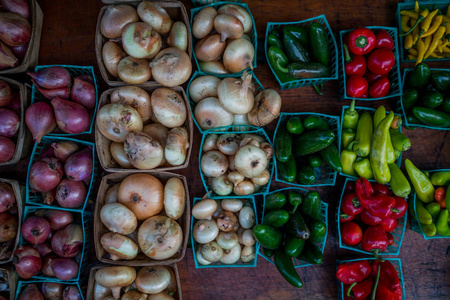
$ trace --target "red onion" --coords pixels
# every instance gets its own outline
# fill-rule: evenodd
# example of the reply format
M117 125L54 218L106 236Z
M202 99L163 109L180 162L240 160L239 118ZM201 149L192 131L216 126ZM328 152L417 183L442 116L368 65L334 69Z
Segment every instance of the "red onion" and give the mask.
M6 11L18 14L27 19L29 19L30 15L30 9L29 0L0 0L0 4L2 9Z
M15 267L16 271L21 278L25 279L29 279L34 276L38 274L41 268L42 263L41 258L37 250L31 247L27 246L19 246L14 253L13 263Z
M27 19L15 13L7 12L0 12L0 39L7 45L12 47L21 46L25 44L30 40L31 36L31 27Z
M20 123L20 119L16 112L10 109L6 108L0 108L0 136L8 137L9 138L14 137L17 133L19 129Z
M61 257L74 257L81 251L83 243L83 235L81 226L75 223L68 225L66 228L56 231L51 241L51 245L53 250L55 254Z
M14 155L15 151L15 145L10 139L0 136L0 163L3 163L8 161L11 160Z
M96 93L94 85L89 82L84 80L79 77L75 77L71 92L71 100L75 101L83 106L88 109L93 109L96 105Z
M50 148L45 149L40 155L38 159L39 160L41 160L45 158L53 158L55 157L54 153L54 149L52 147L48 147Z
M43 296L35 284L28 284L20 295L17 300L44 300L44 298Z
M95 82L92 76L85 74L78 76L78 78L89 83L94 86L95 84Z
M38 85L44 88L49 89L54 89L66 87L71 83L71 77L68 71L62 67L56 66L44 69L43 69L36 73L28 72L27 74L32 77Z
M17 234L18 227L18 223L17 218L16 218L9 213L7 212L3 212L5 213L0 213L0 243L2 243L13 239Z
M29 43L23 45L22 46L12 47L10 49L14 56L20 60L18 61L23 61L23 60L25 57L29 47Z
M21 110L21 104L20 93L17 89L16 91L13 91L12 94L11 100L8 105L7 108L8 108L14 111L18 114L20 114Z
M82 298L80 293L77 287L73 285L70 285L65 288L63 292L63 300L81 300Z
M25 118L26 123L31 132L33 136L33 140L39 143L42 137L52 131L56 128L56 119L55 119L52 107L46 102L36 102L29 107L26 111Z
M52 190L47 192L43 192L41 193L42 197L42 201L43 203L48 205L52 205L52 204L56 198L56 189L52 189Z
M56 188L60 181L63 175L63 168L61 163L58 159L54 158L45 158L34 163L30 170L29 175L30 188L35 191L40 192L46 192Z
M47 209L46 210L42 209L44 210L40 210L35 213L38 216L43 217L47 219L50 225L52 230L55 231L63 228L73 222L73 217L71 212L61 210Z
M54 282L44 282L43 284L42 282L41 290L43 295L46 300L61 300L63 296L63 292L64 286L62 283Z
M77 276L78 272L78 265L73 259L69 258L57 258L52 262L51 267L56 277L61 280L68 280L72 279Z
M54 148L54 154L60 161L64 163L67 159L67 158L73 154L78 151L79 147L77 143L70 141L63 141L56 143L52 143L52 148Z
M64 167L64 171L67 177L68 178L75 181L82 181L91 177L93 167L92 148L89 146L83 150L75 153L69 157L65 163Z
M10 102L12 98L12 92L10 87L6 81L0 80L0 107L4 107L8 105Z
M56 97L51 102L54 109L55 116L57 124L60 129L66 133L78 134L84 131L88 128L89 124L89 115L87 110L81 105L77 103Z
M0 41L0 70L11 67L15 67L19 64L19 60L18 59L12 52L9 47Z
M82 206L86 198L87 194L87 190L83 182L79 181L75 181L67 179L63 179L58 186L56 192L56 199L58 203L61 207L68 208L78 208Z
M35 216L31 216L23 222L21 229L22 234L24 239L31 244L36 245L46 241L51 231L50 223L45 219L41 217Z
M15 203L15 196L14 191L11 185L7 183L3 182L0 182L0 213L2 213L6 211L12 207Z
M44 242L36 245L35 248L37 250L41 257L45 257L51 253L52 251L52 249L48 242Z
M53 271L51 267L54 260L58 258L55 254L51 253L43 258L42 263L41 272L45 275L49 277L53 277L55 276Z
M53 98L59 97L63 99L70 99L70 85L69 85L65 87L54 89L46 89L39 87L39 85L32 79L31 79L34 84L40 93L46 98L50 100L55 99Z

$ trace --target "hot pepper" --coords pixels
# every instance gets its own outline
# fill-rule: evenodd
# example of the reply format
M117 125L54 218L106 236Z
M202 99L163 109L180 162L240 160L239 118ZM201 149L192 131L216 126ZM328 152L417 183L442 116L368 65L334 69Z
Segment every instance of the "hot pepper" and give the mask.
M370 263L366 260L362 260L360 261L346 262L339 265L337 269L336 276L337 279L345 284L351 285L355 282L361 282L369 276L371 272L371 268Z
M439 215L441 209L439 203L435 202L431 202L433 203L428 203L425 207L432 217L434 219L436 219Z
M407 198L411 191L411 187L406 177L397 165L393 163L388 165L389 169L391 173L391 181L390 179L391 188L395 195L400 197Z
M429 224L422 224L422 229L425 234L426 235L432 237L430 236L435 236L436 232L436 225L433 223Z
M383 219L372 215L368 212L367 211L363 211L360 215L361 221L365 224L372 226L375 225L380 224Z
M357 157L356 155L357 154L352 151L353 145L353 144L357 142L353 141L348 146L348 147L341 152L341 156L340 159L342 167L342 172L345 174L356 177L357 175L353 168L353 165Z
M363 177L367 179L369 179L373 178L373 174L369 158L357 158L353 165L353 168L358 175L358 176Z
M361 98L367 92L368 88L368 84L367 80L360 75L352 75L347 78L346 83L346 92L348 97Z
M367 68L372 72L376 74L380 74L381 75L389 73L395 64L395 57L392 51L383 48L379 48L370 53L370 55L367 60Z
M344 44L343 47L344 47L345 61L345 75L349 76L352 75L358 75L362 76L365 74L366 70L366 61L363 55L355 55L351 58L347 45Z
M389 170L387 156L387 148L389 132L389 129L394 117L394 113L391 111L380 123L377 128L375 132L372 140L372 144L370 156L371 165L375 180L380 183L385 184L389 182L391 178L391 174Z
M342 200L341 209L343 213L347 215L354 216L361 213L364 209L359 202L357 198L355 193L347 193L349 194L345 194Z
M277 74L277 75L282 74L287 74L288 72L288 68L286 67L289 62L288 58L280 48L275 46L270 46L268 50L268 56L269 62Z
M349 46L349 50L353 53L357 55L364 55L371 52L374 48L376 43L376 38L374 32L367 28L361 27L353 30L349 35L348 42Z
M379 124L386 116L386 111L384 106L379 106L375 112L373 117L374 121L374 129L376 130ZM390 134L388 134L387 139L386 150L387 160L388 164L396 162L395 161L395 155L393 146L391 140Z
M395 150L400 151L406 151L411 147L411 143L409 138L408 138L397 130L391 128L389 131L390 133L392 144Z
M343 148L347 148L351 142L355 139L356 134L355 130L349 128L342 130L342 144Z
M339 220L342 223L348 222L353 220L355 216L350 216L345 214L341 214Z
M370 112L364 112L359 119L357 129L355 140L360 142L355 144L353 149L358 156L363 157L370 155L373 130L373 125L372 118Z
M344 289L344 295L345 295L351 298L349 299L359 300L363 300L365 299L371 294L373 285L373 279L369 278L358 283L354 283L348 287Z
M393 39L390 35L386 30L378 30L376 33L376 39L375 48L385 48L389 50L392 50L394 47L394 43Z
M434 52L438 45L444 35L446 30L445 26L440 26L436 33L434 34L433 39L425 54L424 55L424 59L426 59Z
M361 245L364 251L371 252L378 258L378 253L386 250L388 246L388 239L386 233L379 224L374 226L371 226L366 229L364 233L363 237L361 241Z
M357 127L359 118L359 114L358 113L355 109L355 100L352 100L350 107L344 111L343 122L343 128L346 129L348 128L351 129L355 130Z
M419 199L424 202L429 203L434 201L434 196L435 190L429 178L424 175L419 169L417 169L409 159L405 159L405 165L407 172L416 192Z
M286 255L284 250L281 248L275 251L274 256L274 261L276 266L278 270L281 274L289 283L295 287L299 288L303 286L302 280L300 278L294 266L292 261L292 257Z
M394 295L394 299L398 299L398 300L402 299L402 295L403 293L401 283L397 272L394 266L391 262L387 260L382 261L376 260L371 261L371 272L372 278L377 272L378 266L380 266L380 275L379 284L380 284L388 288Z
M370 299L377 300L396 300L395 296L385 285L381 284L379 284L376 289L376 293L375 296Z
M367 179L361 177L356 181L356 185L355 192L356 190L356 195L363 208L373 215L382 218L388 218L393 210L394 211L393 207L395 206L395 200L391 197L383 194L375 193L370 183Z
M436 229L437 233L443 236L450 236L450 228L448 224L449 216L449 211L445 209L441 211L436 221Z
M376 129L381 121L386 117L386 110L384 106L382 105L376 109L374 113L373 118L374 129Z
M281 49L283 49L283 44L278 36L277 37L274 33L270 33L267 38L267 43L268 41L269 46L273 46L277 47Z
M426 209L423 205L421 201L417 201L416 199L415 203L415 207L418 219L421 224L425 224L427 225L432 224L433 220L431 215Z

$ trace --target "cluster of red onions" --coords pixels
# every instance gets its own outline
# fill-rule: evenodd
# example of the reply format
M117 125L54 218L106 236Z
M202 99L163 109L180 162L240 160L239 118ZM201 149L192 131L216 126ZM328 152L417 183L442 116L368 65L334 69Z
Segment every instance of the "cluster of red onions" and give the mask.
M74 222L73 214L67 211L48 209L36 211L34 216L28 217L22 224L21 231L23 239L31 245L22 245L18 247L14 253L13 263L19 276L25 280L37 275L40 271L46 276L55 277L61 280L69 280L74 278L78 273L78 264L75 259L79 256L83 246L83 236L82 227Z
M11 256L12 252L15 242L15 238L17 234L18 228L18 221L16 200L14 191L11 185L4 182L0 182L0 262L4 260L8 260Z
M8 83L0 79L0 164L11 160L14 155L16 148L15 142L13 140L18 134L20 126L20 118L19 116L21 107L19 90L12 90Z
M79 208L83 206L88 192L93 166L92 147L87 147L80 151L77 143L70 141L62 141L51 144L50 151L44 151L44 155L37 161L33 164L28 175L29 177L29 187L32 191L42 193L43 203L51 206L55 199L61 207L68 208Z
M41 300L48 299L52 300L56 299L69 300L79 300L83 299L80 293L78 288L74 285L70 285L57 282L43 282L40 289L36 284L30 284L26 285L25 289L21 292L17 299L20 300L31 300L29 299L37 300Z
M136 8L130 5L110 5L105 11L100 23L100 30L105 42L102 48L102 62L99 58L99 64L104 64L109 74L129 84L139 84L147 81L153 76L154 80L162 85L170 87L181 85L189 79L192 69L190 58L186 51L188 47L188 31L184 22L174 22L166 10L156 2L142 1ZM162 48L167 40L168 48ZM116 41L121 37L121 45Z
M30 5L28 0L17 0L13 1L9 0L0 0L1 11L0 14L0 70L7 68L18 66L23 60L29 47L29 42L31 38L32 30L29 22L30 18Z
M29 72L33 82L40 93L47 99L51 100L51 105L44 101L34 103L27 109L25 119L35 141L39 142L43 136L53 131L57 126L63 132L71 134L78 134L87 130L90 124L90 116L95 108L96 104L96 92L94 80L90 75L82 75L75 77L72 84L72 79L69 73L65 68L56 66L41 70L35 73Z

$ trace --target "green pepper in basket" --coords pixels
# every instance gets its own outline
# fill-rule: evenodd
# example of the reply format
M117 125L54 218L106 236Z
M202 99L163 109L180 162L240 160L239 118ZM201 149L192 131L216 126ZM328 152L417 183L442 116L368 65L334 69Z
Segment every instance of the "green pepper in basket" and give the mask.
M386 147L387 162L388 164L396 162L395 161L395 155L393 146L391 140L391 138L389 132L387 136ZM374 114L373 120L374 122L374 130L376 131L379 124L386 116L386 111L384 106L379 106L376 110Z
M266 211L276 210L277 209L281 209L286 203L286 198L284 194L280 192L275 192L277 193L273 193L266 196L265 203L265 207Z
M342 132L342 144L343 148L347 148L352 141L354 141L356 134L355 130L348 128L349 129L344 129Z
M394 117L394 113L391 111L378 125L376 130L373 136L372 145L370 156L370 160L375 180L379 183L384 184L388 183L391 178L391 174L389 170L387 156L387 148L389 132L389 129Z
M301 44L299 40L293 35L289 32L283 32L283 42L285 53L289 60L289 61L294 62L303 62L305 63L310 61L309 55L308 53Z
M441 209L439 203L435 202L431 202L433 203L428 203L425 207L428 212L429 212L433 219L435 219L437 218L439 214Z
M303 133L304 129L302 122L299 117L291 117L286 124L286 127L289 132L293 134L299 134Z
M395 159L398 159L400 156L402 152L394 149Z
M301 165L298 170L296 180L301 184L305 185L309 185L313 184L316 180L316 175L315 177L314 169L308 165Z
M353 167L353 165L357 158L357 154L352 151L353 146L356 141L352 141L349 146L341 152L341 156L340 161L341 159L342 170L344 174L357 177L355 176L358 176Z
M437 230L436 225L433 223L429 224L421 224L424 234L431 237L435 235Z
M280 38L273 33L270 33L267 38L267 42L269 45L270 46L274 46L280 49L283 49L283 44Z
M323 254L321 250L318 246L314 244L309 241L306 241L305 245L302 252L301 253L297 258L312 264L321 264L323 261Z
M446 209L445 209L441 211L436 221L436 229L437 233L443 236L450 236L450 228L448 223L449 219L449 211Z
M358 176L363 177L367 179L369 179L373 178L373 173L369 158L357 158L353 165L353 168L358 175Z
M315 155L309 155L307 159L308 163L312 168L316 168L321 166L323 161L322 160L319 156Z
M274 258L274 262L278 270L283 277L292 285L299 288L303 286L303 284L293 264L292 257L291 257L287 255L286 254L283 249L279 249L275 251Z
M322 118L318 116L314 115L310 115L303 120L303 124L305 128L310 130L317 129L329 129L330 127L329 123Z
M326 224L324 222L315 220L310 225L310 237L308 240L311 242L315 243L322 242L326 234L327 230Z
M450 88L450 72L448 71L436 71L438 72L434 72L431 76L431 82L434 88L438 91L442 93L446 93L449 92Z
M279 77L280 81L284 82L289 81L289 76L287 75L288 71L287 65L289 62L286 56L280 48L274 46L270 46L268 50L268 56L269 62L278 77Z
M278 160L282 162L284 162L288 161L292 153L292 136L288 131L285 126L281 126L278 131L275 140L275 155Z
M409 159L405 159L405 166L409 177L413 185L418 197L421 201L425 203L429 203L434 201L434 196L435 190L429 178L428 178L418 169L417 169Z
M282 233L274 228L267 225L259 224L253 227L253 233L255 237L255 238L262 246L263 247L268 249L275 250L279 248L281 244L282 240Z
M303 200L302 208L302 212L307 216L315 220L321 220L321 201L320 196L318 192L312 191L307 193Z
M288 199L289 203L293 206L293 208L290 212L290 214L294 214L297 209L302 202L303 200L303 195L293 190L289 190L288 195Z
M450 171L440 171L432 174L430 179L432 184L435 186L445 186L449 184L450 184Z
M288 32L291 34L300 41L301 44L305 49L309 47L309 31L306 27L287 25L289 26L285 26L282 28L282 32Z
M402 100L403 108L406 110L408 110L415 106L419 99L419 94L417 90L418 89L409 89L403 92Z
M287 161L285 162L281 162L277 160L277 168L280 176L282 180L289 182L291 182L295 181L297 174L297 168L296 161L294 155L291 155Z
M421 201L417 201L416 199L416 203L415 207L418 219L421 224L432 224L433 222L432 216L431 215L426 209Z
M313 56L317 62L321 63L325 66L329 66L330 62L330 57L329 40L327 36L327 33L325 29L321 24L317 22L313 22L310 26L309 31L311 51Z
M389 164L388 166L391 173L391 178L390 182L391 188L394 194L399 197L406 198L407 198L411 191L411 187L406 177L400 169L396 164Z
M396 129L390 128L389 132L394 150L401 151L407 151L411 146L411 144L410 139L401 133Z
M333 143L327 147L319 152L322 158L327 164L329 166L335 171L337 172L341 172L342 171L342 167L340 159L338 150L335 144Z
M352 100L350 107L344 111L343 124L343 128L345 129L349 128L350 129L354 129L354 131L357 127L359 118L359 114L355 109L355 100Z
M372 118L370 112L364 112L359 119L357 129L355 140L360 142L355 144L353 150L357 155L361 157L367 157L370 153L372 140L373 130L373 123Z
M285 240L285 252L288 256L293 257L297 257L302 251L306 240L295 237L296 236L287 235L286 239Z
M405 84L406 87L411 88L421 89L425 87L427 85L430 78L431 72L429 66L424 63L419 63L417 66L406 75Z
M447 210L450 210L450 184L449 184L446 189L445 200L445 202Z

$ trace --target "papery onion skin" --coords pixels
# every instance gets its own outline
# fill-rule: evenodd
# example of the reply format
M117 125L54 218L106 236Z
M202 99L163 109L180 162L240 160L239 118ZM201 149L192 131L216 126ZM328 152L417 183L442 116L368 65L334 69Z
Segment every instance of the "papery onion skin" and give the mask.
M52 100L57 97L64 99L70 99L70 93L71 93L70 89L70 85L69 85L65 87L54 89L46 89L42 88L32 79L31 79L38 91L47 99Z
M56 190L56 199L58 203L61 207L68 208L78 208L82 207L86 199L87 194L87 190L83 182L79 181L74 181L66 178L61 181Z
M121 60L127 56L125 52L123 50L117 43L111 41L107 41L103 46L102 51L102 56L104 64L107 70L112 76L117 77L118 77L118 66Z
M138 5L137 10L138 14L141 19L152 27L158 32L162 34L167 34L170 30L172 25L172 21L166 10L158 4L148 1L143 1Z
M55 277L61 280L70 280L76 277L78 273L78 265L73 259L69 258L57 258L52 262L51 267L55 275Z
M271 89L266 89L258 94L255 98L255 104L252 110L248 114L249 120L252 125L257 126L264 126L268 124L278 117L281 109L282 101L280 96L275 90Z
M33 140L39 143L43 136L53 131L56 127L56 121L52 107L48 103L44 102L36 102L29 107L26 111L25 116L25 121L33 136Z
M251 81L252 75L244 73L242 81L231 77L225 78L222 80L218 87L218 94L219 100L222 106L227 110L232 113L237 114L245 114L251 111L254 105L254 97L249 87Z
M120 79L127 83L132 84L138 84L143 83L149 80L152 74L152 70L150 68L148 64L148 60L144 59L134 58L130 56L123 58L120 62L118 66L118 75Z
M20 123L20 119L16 112L10 109L6 108L0 108L0 136L3 136L9 138L14 137L17 133L19 129Z
M20 245L14 252L14 257L13 262L16 271L19 276L23 279L29 279L34 276L38 274L41 268L42 263L41 258L37 250L31 247L27 246Z
M64 287L62 283L54 282L43 282L41 288L42 293L45 299L52 300L58 300L62 299L62 295Z
M214 18L214 27L221 35L221 42L224 43L226 39L230 38L231 39L237 39L241 37L244 31L243 25L239 19L232 15L224 14L220 14Z
M243 25L245 33L249 33L253 27L252 19L250 15L248 13L243 7L233 4L227 4L222 6L218 9L218 13L221 14L227 14L232 15L239 19Z
M130 23L139 21L139 17L135 8L129 5L109 5L102 18L100 26L100 30L103 35L107 38L117 38L121 36L123 29L126 25Z
M53 251L51 247L48 242L45 242L38 244L34 247L38 252L41 257L45 257L51 253Z
M135 58L151 58L155 57L160 50L162 46L162 41L161 37L157 31L152 28L149 24L142 22L135 22L127 25L124 29L122 33L122 44L127 54Z
M208 75L198 77L191 82L189 86L189 95L190 99L196 103L206 98L211 97L218 97L217 87L221 81L221 79L214 76Z
M252 43L244 39L237 39L230 43L225 50L223 56L223 63L225 67L229 72L233 73L237 73L244 70L249 67L252 68L253 63L255 54L255 51Z
M75 285L69 285L71 286L66 286L66 287L63 292L63 300L79 300L83 299L78 289Z
M102 235L100 242L105 251L109 253L111 260L120 260L118 259L126 260L130 260L134 259L137 255L139 251L138 246L129 238L125 236L118 234L109 232Z
M30 17L30 5L28 0L1 0L0 3L2 10L18 14L27 19Z
M105 195L104 202L105 204L110 203L116 203L118 200L118 192L120 185L120 183L117 183L110 187L109 187Z
M81 105L77 103L56 97L51 102L54 109L55 117L57 124L60 129L66 133L77 134L81 133L89 128L89 114L86 109Z
M95 108L96 104L96 90L94 85L89 82L82 79L81 80L80 76L74 78L74 82L71 91L71 100L76 102L80 104L87 109L91 109Z
M2 213L6 211L12 207L16 202L14 190L10 184L4 182L0 182L0 213Z
M165 266L155 266L153 267L144 267L140 269L138 273L135 281L137 289L143 293L154 294L164 291L167 287L170 281L170 274Z
M90 145L88 147L81 151L75 153L68 157L64 165L64 172L68 179L76 181L83 181L88 179L91 177L93 170L93 162L92 149Z
M148 135L142 132L132 132L127 135L124 145L124 150L130 163L136 168L141 169L152 169L158 167L162 162L164 158L164 150L159 142Z
M100 109L97 115L96 121L96 125L100 132L107 138L115 142L124 142L129 132L136 131L142 131L143 127L143 122L138 112L132 107L128 105L118 104L107 104Z
M258 177L266 168L268 164L267 157L265 153L261 148L251 145L245 145L239 149L235 156L235 161L236 169L243 175L248 178Z
M106 203L101 209L100 214L100 218L102 222L111 232L120 234L127 235L135 231L137 224L137 220L135 214L128 208L124 205L120 203Z
M217 10L213 7L209 6L202 9L200 11L194 18L194 21L192 25L192 32L194 37L198 39L202 39L210 33L214 26L214 19L217 15Z
M61 179L63 174L63 170L61 162L55 158L45 158L33 164L30 170L29 175L30 188L35 191L46 192L51 190L55 188L59 183Z
M205 176L210 177L218 177L223 175L228 169L228 160L226 156L221 152L216 150L212 150L207 152L202 155L200 165L201 165L201 169Z
M177 166L182 165L186 161L187 155L187 150L189 147L189 139L187 130L183 127L176 127L171 130L168 134L164 151L164 155L168 163L172 165Z
M164 208L167 216L170 218L175 220L181 218L184 212L186 203L186 193L183 182L181 179L174 177L168 180L164 188Z
M53 271L51 267L53 261L57 258L59 258L53 253L50 254L46 256L42 259L42 263L41 272L45 275L49 277L53 277L55 276Z
M35 216L31 216L24 221L21 228L21 232L24 239L29 243L35 245L42 243L46 241L51 232L51 228L49 222L45 219L41 217Z
M225 67L222 61L215 61L205 62L199 61L198 64L201 71L209 73L219 74L223 75L231 73L225 68Z
M196 106L194 110L194 116L197 122L202 130L207 130L213 128L219 127L228 126L233 124L233 114L224 109L220 103L218 98L213 97L209 97L200 101Z
M67 159L69 157L73 154L78 151L79 147L78 144L72 141L61 141L53 143L52 142L51 146L54 150L54 154L56 158L57 158L62 162L64 163Z
M196 56L199 61L206 61L206 62L219 60L224 51L227 43L222 42L220 34L214 34L205 37L196 43L194 50Z
M136 278L136 271L134 268L127 266L115 266L111 267L103 267L97 270L95 274L95 282L103 287L110 288L113 295L113 299L119 299L121 295L121 287L129 285L133 283Z
M15 144L10 139L3 137L0 136L0 163L3 163L8 161L11 160L14 155L15 151Z
M2 212L4 213L0 213L0 243L3 243L13 239L17 234L18 225L17 218L13 216L10 213L6 212Z
M133 166L128 159L126 153L124 149L124 144L122 143L112 142L110 145L110 149L111 155L114 161L122 167L125 168L133 168Z
M151 118L152 112L150 96L148 92L143 89L139 87L133 86L126 86L115 89L111 96L111 103L117 103L131 106L138 112L141 117L143 122L145 122Z
M54 89L66 87L70 84L71 80L70 74L64 67L54 66L56 67L51 67L43 69L35 73L33 72L28 72L27 75L31 76L34 81L40 86L47 89Z
M186 51L188 46L188 32L186 26L183 22L177 21L172 26L169 36L167 40L168 45L172 47L175 47L183 51Z
M8 105L12 99L12 91L8 83L2 80L0 80L0 107L4 107L8 106Z
M53 235L51 240L51 244L52 248L56 255L63 257L75 257L82 249L84 239L82 229L80 225L72 223L67 226L63 229L56 231Z
M43 296L35 284L27 284L27 285L18 297L17 299L20 300L44 300L44 298Z
M151 95L151 105L153 113L159 123L169 128L179 127L183 125L187 117L187 111L186 104L182 96L177 92L171 89L167 88L157 88Z
M50 225L52 230L55 231L63 228L73 222L73 216L71 212L62 210L46 209L48 210L40 210L35 213L38 216L43 217L47 219Z
M171 87L181 85L186 82L189 78L192 72L192 64L190 59L187 53L179 49L174 47L170 47L162 50L157 55L150 64L150 66L152 69L152 74L155 80L160 84L164 86Z
M31 27L27 19L15 13L7 12L0 12L0 39L7 45L12 47L21 46L29 42L31 35Z

